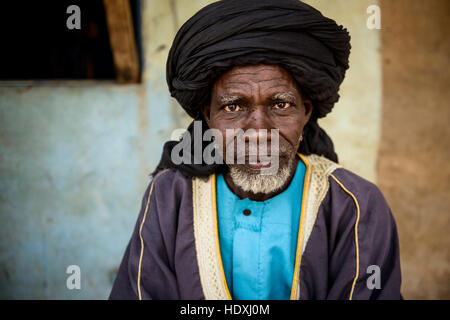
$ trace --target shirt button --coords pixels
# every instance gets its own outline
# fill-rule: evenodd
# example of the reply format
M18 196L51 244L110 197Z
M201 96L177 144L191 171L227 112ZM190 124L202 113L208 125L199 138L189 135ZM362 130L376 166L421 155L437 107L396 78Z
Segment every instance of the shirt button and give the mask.
M251 213L251 211L249 209L245 209L244 211L243 209L243 213L245 216L249 216Z

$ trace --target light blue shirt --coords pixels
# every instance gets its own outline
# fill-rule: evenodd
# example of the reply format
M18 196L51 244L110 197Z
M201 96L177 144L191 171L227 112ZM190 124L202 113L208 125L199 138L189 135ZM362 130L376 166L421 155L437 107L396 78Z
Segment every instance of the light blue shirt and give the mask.
M280 194L263 202L253 201L247 198L241 199L232 192L227 185L222 174L218 175L216 181L219 239L221 254L225 275L230 293L233 299L244 300L262 300L266 299L277 300L289 299L292 287L299 225L301 211L305 166L303 162L299 159L294 177L287 189ZM246 209L251 211L249 215L243 214Z

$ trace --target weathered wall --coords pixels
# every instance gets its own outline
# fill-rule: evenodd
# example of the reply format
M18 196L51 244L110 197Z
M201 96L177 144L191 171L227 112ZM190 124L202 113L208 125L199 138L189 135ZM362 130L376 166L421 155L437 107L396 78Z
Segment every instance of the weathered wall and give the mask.
M450 299L450 235L448 230L450 223L450 159L450 110L449 106L450 94L450 23L448 19L450 12L450 0L380 0L383 20L382 34L383 56L383 98L382 137L380 147L378 174L379 184L391 206L396 218L399 230L401 259L403 276L403 293L406 299Z
M9 89L0 88L0 231L0 298L43 299L106 298L111 282L110 278L116 267L129 236L124 230L131 230L150 168L148 148L140 148L157 142L149 135L142 135L139 128L150 119L143 119L141 110L147 108L141 100L138 86L122 87L112 85L69 88L62 83L61 87L40 87ZM82 290L66 290L66 267L73 264L81 267ZM159 129L153 124L154 131Z
M349 30L351 38L350 70L348 70L340 91L341 98L329 115L319 122L332 138L339 158L339 162L352 171L371 181L376 183L376 159L378 151L380 135L381 101L381 87L380 30L369 30L365 24L368 18L367 7L379 3L375 0L340 0L336 1L324 0L310 0L305 1L318 9L325 15L335 20Z

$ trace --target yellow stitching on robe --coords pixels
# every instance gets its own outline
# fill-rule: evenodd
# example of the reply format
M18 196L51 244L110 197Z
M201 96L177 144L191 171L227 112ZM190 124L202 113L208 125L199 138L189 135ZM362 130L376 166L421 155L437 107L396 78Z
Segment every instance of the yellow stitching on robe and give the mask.
M355 203L357 211L357 218L355 224L354 230L355 234L356 256L356 267L355 276L352 285L349 297L349 300L352 300L352 297L356 282L359 275L359 256L358 235L358 226L360 215L360 209L359 204L354 194L349 191L332 173L331 177L340 185L342 189L352 197Z
M142 221L140 226L139 233L141 244L141 249L139 262L138 269L137 285L138 291L139 300L142 300L141 290L140 287L141 267L144 249L144 242L142 236L142 230L144 223L145 222L148 210L151 196L153 189L154 184L157 178L165 172L166 172L171 169L165 169L155 176L152 182L147 200L146 208L144 214Z

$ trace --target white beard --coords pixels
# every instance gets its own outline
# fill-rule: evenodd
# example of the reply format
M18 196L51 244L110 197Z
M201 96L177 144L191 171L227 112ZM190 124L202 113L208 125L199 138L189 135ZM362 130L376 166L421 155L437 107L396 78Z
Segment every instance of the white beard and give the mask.
M282 188L286 183L294 172L293 168L295 164L295 158L291 158L285 167L280 167L276 174L272 175L262 175L258 173L249 172L242 167L242 165L229 165L230 172L230 176L234 184L246 192L267 194L272 193Z

